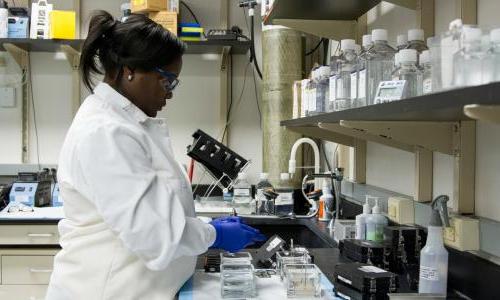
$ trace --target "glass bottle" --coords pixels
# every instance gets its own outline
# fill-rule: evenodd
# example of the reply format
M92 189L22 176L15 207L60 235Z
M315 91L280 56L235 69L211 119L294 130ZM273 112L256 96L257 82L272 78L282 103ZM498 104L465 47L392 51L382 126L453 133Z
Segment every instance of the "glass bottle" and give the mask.
M491 82L500 81L500 28L494 29L490 32L490 45L485 58L482 65L483 72L483 83L487 83Z
M485 55L481 45L482 33L481 29L473 27L464 27L462 41L463 45L460 51L454 55L453 64L454 65L453 84L456 87L474 86L482 84L482 61Z
M432 67L430 51L428 50L424 50L420 56L420 68L422 71L422 94L428 94L432 92L433 90L432 88L433 84Z
M316 102L318 106L322 106L320 108L320 112L327 112L326 106L325 105L328 98L329 100L329 85L330 67L328 66L323 66L318 68L316 77L318 78L316 92Z
M269 176L268 173L261 173L259 177L259 181L256 186L257 215L263 215L272 214L274 211L274 205L271 200L267 200L266 196L264 195L264 191L269 189L273 190L274 189L272 185L268 180Z
M421 85L420 83L421 75L420 71L416 64L417 62L417 51L413 49L404 49L399 52L399 60L400 64L399 73L399 80L406 80L406 86L404 94L404 98L415 97L421 95L421 90L420 92Z
M357 72L358 66L358 61L356 52L355 41L351 39L346 39L341 41L341 48L342 54L339 60L339 74L337 78L336 85L336 91L335 110L339 111L351 108L351 74Z
M280 173L280 181L278 186L274 191L279 195L275 201L275 214L279 216L287 215L293 213L294 203L293 192L294 192L293 188L290 183L290 175L287 173Z
M311 79L308 86L308 93L309 103L308 116L312 116L317 115L322 112L321 111L321 106L323 105L318 106L317 99L317 95L318 75L318 68L315 69L311 71Z
M339 63L339 56L335 55L331 57L330 62L330 67L329 88L329 97L325 106L327 112L333 112L335 111L336 89L336 84L337 78L339 71L338 67Z
M301 100L302 98L301 107L301 117L305 117L308 116L309 104L309 97L308 88L310 80L311 79L303 79L301 82Z
M394 69L392 73L392 81L399 80L399 73L400 67L401 65L399 60L400 52L399 52L395 54L394 67Z
M239 214L250 214L253 212L252 207L252 201L253 203L252 194L251 184L247 180L247 174L242 172L238 174L238 177L234 185L233 190L233 206Z
M367 72L366 68L367 64L368 56L369 49L373 46L371 34L363 36L362 50L359 56L358 79L358 88L357 99L353 106L358 107L367 106L367 82L366 78Z
M408 31L408 45L405 49L412 49L416 50L419 54L428 49L424 39L424 30L420 29L412 29Z
M368 104L370 105L374 103L374 99L380 82L385 81L389 81L391 80L394 63L394 57L396 50L390 46L387 41L388 34L386 30L380 29L376 29L372 31L372 39L374 44L368 52L367 69L367 74L368 86L367 90Z
M398 52L403 49L405 49L408 45L408 36L406 34L402 34L397 36L397 46L396 48Z

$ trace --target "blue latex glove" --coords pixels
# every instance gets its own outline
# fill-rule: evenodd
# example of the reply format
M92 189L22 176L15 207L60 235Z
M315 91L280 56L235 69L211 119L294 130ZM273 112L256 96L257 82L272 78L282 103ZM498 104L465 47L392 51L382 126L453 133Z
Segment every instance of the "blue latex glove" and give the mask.
M229 222L234 222L243 223L241 217L237 216L224 216L226 217L221 217L213 220L209 223L213 224L211 223Z
M226 220L224 221L217 219L210 223L216 230L216 239L211 248L217 248L232 252L237 252L256 242L265 241L266 237L258 230L240 222L232 220Z

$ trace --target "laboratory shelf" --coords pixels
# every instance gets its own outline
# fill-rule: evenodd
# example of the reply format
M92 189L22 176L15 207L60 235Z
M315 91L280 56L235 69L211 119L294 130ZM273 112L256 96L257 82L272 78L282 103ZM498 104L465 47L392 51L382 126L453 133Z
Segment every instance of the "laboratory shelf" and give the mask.
M291 127L308 127L317 126L318 123L339 123L342 121L408 121L451 122L473 120L464 113L464 106L472 104L481 105L500 105L500 82L490 84L446 91L383 104L374 105L331 113L327 113L315 116L283 121L281 123L282 126Z
M33 52L56 52L61 51L61 45L67 45L79 51L83 44L84 40L82 39L71 40L31 39L0 39L0 51L6 51L4 44L12 44L26 51ZM186 42L187 46L186 54L219 54L223 53L223 49L227 47L230 49L229 54L246 54L250 48L251 44L249 41L220 41L206 40L208 41L190 42Z

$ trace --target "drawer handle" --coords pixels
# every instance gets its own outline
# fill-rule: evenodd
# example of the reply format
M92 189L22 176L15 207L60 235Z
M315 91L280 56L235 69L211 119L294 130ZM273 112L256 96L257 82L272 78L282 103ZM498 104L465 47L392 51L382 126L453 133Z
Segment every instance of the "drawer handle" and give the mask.
M28 270L32 273L49 273L53 272L53 269L41 269L31 268Z
M52 233L28 233L27 236L33 238L49 238L54 236L54 234Z

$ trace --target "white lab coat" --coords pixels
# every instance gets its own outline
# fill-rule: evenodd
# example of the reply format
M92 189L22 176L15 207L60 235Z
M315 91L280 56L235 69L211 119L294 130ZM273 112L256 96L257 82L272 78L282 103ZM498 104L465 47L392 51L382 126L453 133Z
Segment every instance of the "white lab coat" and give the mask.
M58 177L66 218L59 223L62 250L55 257L54 268L47 294L47 300L148 299L173 299L178 290L194 271L197 255L205 252L215 239L215 229L196 218L190 186L185 172L174 157L165 120L147 117L143 112L107 84L100 83L82 105L69 130L60 154Z

